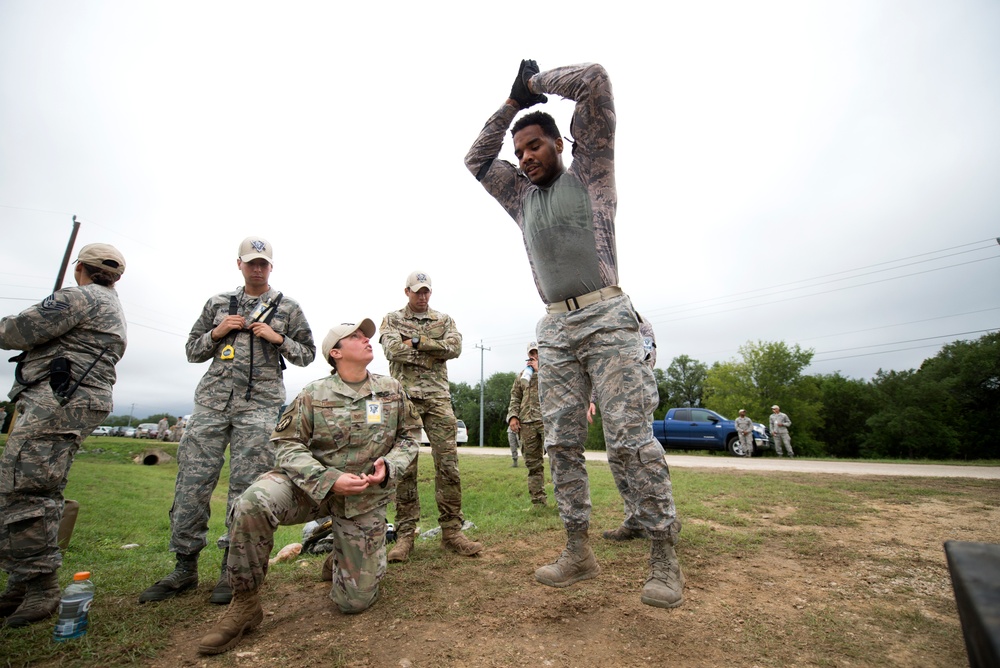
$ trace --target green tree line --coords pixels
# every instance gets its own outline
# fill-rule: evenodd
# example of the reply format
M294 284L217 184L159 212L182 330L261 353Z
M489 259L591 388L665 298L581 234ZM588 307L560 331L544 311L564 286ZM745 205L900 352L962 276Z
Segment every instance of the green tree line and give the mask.
M779 342L746 342L735 358L709 366L684 354L674 358L666 369L654 369L660 403L653 416L660 420L670 407L701 406L733 419L741 408L755 421L767 424L771 405L778 404L792 420L792 439L798 455L853 458L956 459L971 460L1000 458L1000 333L990 333L976 340L952 342L913 371L878 371L871 380L853 379L839 373L804 375L815 351ZM515 372L493 374L484 384L484 444L496 446L507 445L505 417ZM479 385L450 384L456 416L467 424L470 446L479 444ZM590 429L586 448L605 449L599 411Z

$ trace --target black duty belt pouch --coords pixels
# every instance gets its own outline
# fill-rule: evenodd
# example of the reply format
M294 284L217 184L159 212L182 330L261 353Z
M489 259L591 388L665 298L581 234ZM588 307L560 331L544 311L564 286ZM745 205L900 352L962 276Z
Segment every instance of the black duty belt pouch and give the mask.
M48 373L30 381L24 378L22 371L23 364L27 356L27 352L23 352L8 361L16 362L15 373L15 379L17 383L26 387L32 387L39 384L42 380L48 379L51 388L56 395L62 396L70 386L72 381L70 371L70 359L63 357L56 357L51 360Z
M64 396L71 386L70 359L63 357L57 357L50 362L49 381L50 386L56 396Z

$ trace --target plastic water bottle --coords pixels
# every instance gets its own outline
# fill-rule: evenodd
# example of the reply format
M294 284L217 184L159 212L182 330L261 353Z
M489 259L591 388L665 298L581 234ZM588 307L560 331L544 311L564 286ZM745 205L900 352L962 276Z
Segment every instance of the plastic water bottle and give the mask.
M86 633L88 626L88 613L94 597L94 586L90 579L90 572L79 572L74 575L73 580L65 589L59 605L58 620L55 627L53 639L58 642L80 637Z
M526 384L529 383L534 373L533 367L529 363L521 374L521 381Z

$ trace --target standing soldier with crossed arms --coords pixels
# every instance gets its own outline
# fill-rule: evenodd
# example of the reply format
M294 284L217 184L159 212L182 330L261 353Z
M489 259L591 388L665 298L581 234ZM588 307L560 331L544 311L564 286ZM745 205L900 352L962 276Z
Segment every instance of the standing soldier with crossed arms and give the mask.
M387 314L380 327L380 343L389 362L391 375L401 383L420 416L431 447L435 470L435 493L442 532L442 547L462 556L474 556L482 550L482 545L467 538L462 531L463 522L461 486L457 453L457 421L452 410L446 362L461 355L462 337L451 317L430 308L431 279L425 272L415 271L408 276L404 292L409 302L403 309ZM417 459L416 455L398 483L396 499L396 519L397 543L388 555L388 562L406 562L413 547L416 524L420 516L420 506L417 485Z

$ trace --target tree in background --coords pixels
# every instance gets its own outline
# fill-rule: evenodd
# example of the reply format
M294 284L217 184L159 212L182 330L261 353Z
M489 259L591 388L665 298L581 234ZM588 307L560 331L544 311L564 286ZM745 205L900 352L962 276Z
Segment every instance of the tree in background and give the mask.
M469 439L468 445L479 445L479 386L472 387L465 383L457 383L449 382L453 411L457 419L463 420L466 425ZM488 441L485 445L491 445Z
M960 449L960 435L953 425L957 404L946 385L932 382L915 370L885 372L879 369L872 382L877 410L866 422L871 432L862 443L861 456L871 458L923 458L940 459L958 456Z
M487 378L484 388L484 445L493 446L506 446L507 441L506 431L507 427L506 418L512 384L517 376L516 372L498 372ZM464 383L455 384L451 382L452 402L457 418L464 421L468 429L470 442L478 445L479 425L479 406L480 384L471 387Z
M924 362L917 374L923 382L942 386L946 389L950 403L947 408L948 414L941 417L953 427L961 440L959 456L967 459L1000 458L1000 331L982 336L976 341L958 341L945 345L938 354Z
M865 439L862 454L870 457L943 458L976 459L1000 457L1000 366L1000 333L991 333L972 341L958 341L945 345L937 355L924 361L919 370L900 372L879 370L872 382L878 408L867 422L872 433Z
M783 342L766 342L758 341L745 343L739 350L740 358L715 364L708 370L704 385L704 405L728 418L735 416L741 408L755 421L767 425L771 405L778 404L792 420L792 444L798 454L822 454L824 447L817 437L823 425L823 420L820 384L815 377L803 376L802 371L811 363L813 349L802 350L797 344L791 348Z
M864 380L844 377L838 372L833 374L815 376L820 390L825 427L816 436L825 444L826 453L835 457L850 458L861 457L862 445L871 433L866 421L878 410L872 385Z
M664 388L667 394L665 401L668 404L663 412L670 408L677 407L695 407L703 405L703 394L708 368L705 364L691 358L687 355L679 355L672 360L666 371L664 379ZM661 407L664 400L661 394Z

